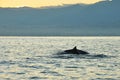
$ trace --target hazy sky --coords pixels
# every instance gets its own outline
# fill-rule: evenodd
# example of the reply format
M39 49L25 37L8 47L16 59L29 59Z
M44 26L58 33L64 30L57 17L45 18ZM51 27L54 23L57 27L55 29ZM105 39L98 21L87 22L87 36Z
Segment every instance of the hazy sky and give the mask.
M69 4L82 3L90 4L93 3L100 1L101 0L0 0L0 7L22 7L26 6L31 7L37 7L50 6L55 6L65 4Z

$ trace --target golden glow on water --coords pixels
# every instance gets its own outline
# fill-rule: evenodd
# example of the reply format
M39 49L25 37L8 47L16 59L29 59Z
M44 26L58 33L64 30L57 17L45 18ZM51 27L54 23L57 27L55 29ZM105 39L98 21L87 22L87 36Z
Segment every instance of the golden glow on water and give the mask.
M83 3L88 4L95 3L101 0L0 0L0 7L22 7L26 6L31 7L37 7L50 6L54 6L66 4L70 4Z
M120 70L120 63L119 59L120 55L119 56L120 50L120 37L72 37L0 37L0 63L0 80L31 80L29 79L36 80L84 80L94 80L101 79L99 80L110 79L119 80ZM99 58L91 57L90 59L86 57L87 58L77 57L76 55L72 55L75 57L66 59L60 58L55 58L53 57L56 52L56 50L59 51L59 49L63 49L72 48L76 43L80 49L84 49L90 52L90 56L94 55L95 54L91 52L94 52L100 54L102 53L107 54L108 58ZM114 56L116 57L111 57Z

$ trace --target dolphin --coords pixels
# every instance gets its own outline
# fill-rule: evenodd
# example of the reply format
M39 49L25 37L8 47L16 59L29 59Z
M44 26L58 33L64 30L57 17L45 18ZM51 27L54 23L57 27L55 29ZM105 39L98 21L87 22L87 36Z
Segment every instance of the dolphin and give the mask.
M65 50L64 52L68 54L84 54L82 55L86 54L90 54L88 52L81 50L77 49L76 46L74 48L69 50Z

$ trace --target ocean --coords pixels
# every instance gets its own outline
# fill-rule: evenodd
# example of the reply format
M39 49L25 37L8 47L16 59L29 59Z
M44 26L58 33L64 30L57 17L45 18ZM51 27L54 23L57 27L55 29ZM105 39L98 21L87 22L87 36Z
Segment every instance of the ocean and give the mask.
M0 80L120 80L120 37L93 37L66 37L2 37L1 35L0 40ZM86 51L90 53L91 54L86 55L68 54L57 54L62 52L65 50L72 49L76 45L78 49ZM101 56L96 56L96 55L100 55Z

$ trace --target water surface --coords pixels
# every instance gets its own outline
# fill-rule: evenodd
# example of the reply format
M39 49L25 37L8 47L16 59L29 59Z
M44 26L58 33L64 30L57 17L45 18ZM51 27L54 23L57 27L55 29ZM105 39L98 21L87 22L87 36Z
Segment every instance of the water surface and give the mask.
M0 80L57 80L105 80L120 80L120 37L0 37ZM64 51L64 50L74 48L72 47L76 46L80 49L87 51L91 54L86 56L76 55L58 55L57 53ZM103 57L97 57L94 55L99 55L97 54L103 54L107 56Z

